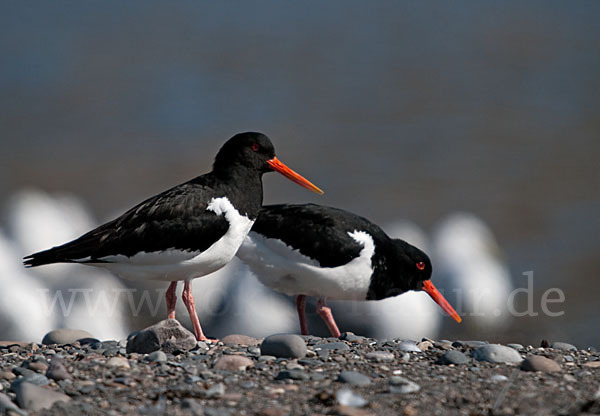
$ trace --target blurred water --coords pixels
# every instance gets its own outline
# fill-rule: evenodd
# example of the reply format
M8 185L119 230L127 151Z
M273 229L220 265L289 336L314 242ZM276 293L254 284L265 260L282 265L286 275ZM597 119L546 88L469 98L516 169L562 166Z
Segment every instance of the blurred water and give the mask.
M382 224L407 218L429 230L451 211L464 210L478 214L493 229L507 258L517 287L526 286L525 271L534 270L536 309L544 291L554 286L565 291L563 317L521 317L504 337L537 344L540 338L568 338L583 345L600 343L597 318L600 263L600 175L598 167L600 122L600 42L600 2L470 2L459 5L443 2L306 2L295 4L279 2L126 2L4 2L0 7L0 205L12 191L31 186L74 193L84 198L100 218L107 219L146 197L208 170L217 149L230 136L241 130L262 130L274 140L280 158L327 191L321 198L272 175L265 176L265 202L316 202L349 209Z

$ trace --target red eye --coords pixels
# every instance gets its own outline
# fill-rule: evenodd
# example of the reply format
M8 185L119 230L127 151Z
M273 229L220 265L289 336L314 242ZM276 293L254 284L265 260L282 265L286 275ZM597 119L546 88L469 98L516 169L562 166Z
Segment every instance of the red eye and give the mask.
M416 263L416 265L417 269L421 270L421 271L425 269L426 266L424 262L420 262Z
M252 150L256 152L259 150L259 145L257 143L253 143L251 146Z

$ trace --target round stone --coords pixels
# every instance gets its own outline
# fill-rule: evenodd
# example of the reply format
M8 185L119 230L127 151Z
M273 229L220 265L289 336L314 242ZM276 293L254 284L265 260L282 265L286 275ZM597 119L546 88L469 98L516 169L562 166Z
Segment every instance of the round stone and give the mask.
M366 358L373 361L382 362L386 362L393 361L395 357L393 353L385 351L375 351L366 354Z
M30 383L24 382L20 384L13 389L15 391L17 404L22 408L28 410L36 411L50 408L55 402L62 401L66 402L71 400L71 398L65 394L40 387Z
M577 351L577 347L571 344L563 342L555 342L551 344L551 348L568 351Z
M76 329L63 328L59 329L56 329L49 332L44 336L42 340L42 344L46 345L59 344L72 344L78 341L84 340L89 341L94 340L94 342L98 342L89 332L82 330Z
M555 361L545 357L536 355L532 355L525 358L521 364L521 369L525 371L539 371L547 373L552 372L560 371L561 369L560 365Z
M456 365L467 364L470 360L465 354L460 351L456 350L448 350L438 359L438 364L447 365L453 364Z
M165 362L167 361L167 357L166 353L160 350L151 353L146 356L146 360L152 362Z
M247 367L254 366L254 361L247 357L239 355L224 355L219 358L215 364L214 368L217 370L240 371L245 371Z
M369 377L359 372L353 371L342 371L338 377L338 381L346 383L357 386L363 386L370 385L371 381Z
M275 334L264 339L260 347L261 355L271 355L280 358L302 358L306 356L307 350L305 342L300 336L293 334Z
M130 365L127 359L123 357L112 357L106 362L106 366L111 367L119 367L130 368Z
M313 347L315 351L321 350L338 351L343 351L348 350L351 348L344 342L330 342L332 343L327 343L317 344Z
M509 364L520 363L522 359L519 353L515 349L505 346L497 344L488 344L477 347L473 352L472 355L477 361L485 361L493 363L502 363Z

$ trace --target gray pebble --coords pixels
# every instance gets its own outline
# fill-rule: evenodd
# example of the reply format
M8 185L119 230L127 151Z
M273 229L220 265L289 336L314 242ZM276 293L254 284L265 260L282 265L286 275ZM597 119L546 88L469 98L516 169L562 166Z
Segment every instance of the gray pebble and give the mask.
M19 415L25 415L28 413L18 408L18 406L13 403L9 396L5 395L7 394L0 393L0 414L10 414L9 411Z
M362 336L358 336L351 332L343 332L339 338L340 339L345 341L354 342L360 342L365 340L366 338Z
M369 377L359 372L353 371L342 371L338 377L338 381L346 383L357 386L363 386L370 385L371 381Z
M575 360L575 358L571 355L565 355L564 358L566 362L574 362Z
M402 351L407 352L417 352L421 353L422 352L420 348L418 347L416 343L408 341L402 341L395 345L395 347Z
M41 386L49 384L49 379L45 375L37 373L32 373L34 374L29 374L17 379L11 384L11 388L14 390L15 386L24 382L36 385Z
M59 357L54 357L51 361L46 374L47 377L56 381L63 380L71 379L72 377L70 373L67 370L62 361Z
M275 334L264 339L260 347L261 355L270 355L283 358L302 358L306 356L307 349L304 341L300 336L293 334Z
M40 387L31 383L23 382L14 388L16 395L17 404L23 409L35 411L52 407L53 404L59 401L69 402L72 398L62 393Z
M515 343L509 343L511 344L507 344L507 346L514 349L518 351L523 351L524 349L523 345Z
M310 380L310 375L305 372L302 370L295 369L293 370L284 370L279 372L275 378L275 380L287 380L285 379L298 380L305 381Z
M498 344L487 344L478 347L473 351L472 356L479 361L485 361L495 363L520 363L522 359L519 353L515 350L509 347Z
M441 356L437 362L438 364L447 365L451 364L458 365L465 364L469 363L470 359L466 355L460 351L456 350L448 350Z
M462 341L456 341L452 343L452 346L456 348L464 347L475 348L489 344L485 341L481 341L473 340L464 341L460 340Z
M553 344L552 342L551 348L568 351L577 351L577 347L571 344L563 342L554 342Z
M247 357L239 355L224 355L219 358L215 364L214 368L217 370L238 371L245 371L247 367L254 366L254 361Z
M389 388L390 392L394 393L398 393L405 394L417 392L420 390L420 386L412 381L402 377L398 376L392 376L389 381L390 386Z
M146 360L152 362L166 362L167 360L167 356L165 352L159 350L153 352L149 354L145 357Z
M507 377L503 375L497 374L490 377L490 381L495 382L504 382L508 380L508 377Z
M187 351L198 346L195 336L175 319L166 319L141 331L134 335L129 337L126 350L127 353L150 353L155 351L161 349L165 352L170 353L177 351Z
M333 342L329 343L325 343L319 344L314 345L313 349L316 351L320 350L339 351L343 351L348 350L351 348L344 342Z
M88 341L89 344L93 339L93 342L100 342L92 336L89 332L83 330L64 328L61 329L56 329L47 333L42 340L42 344L46 345L59 344L72 344L78 341Z
M393 361L395 357L393 353L386 351L375 351L366 354L366 358L373 361L382 362L386 362Z
M368 404L368 401L361 396L355 393L351 390L347 388L343 388L336 392L336 400L339 404L343 406L356 407L362 407Z

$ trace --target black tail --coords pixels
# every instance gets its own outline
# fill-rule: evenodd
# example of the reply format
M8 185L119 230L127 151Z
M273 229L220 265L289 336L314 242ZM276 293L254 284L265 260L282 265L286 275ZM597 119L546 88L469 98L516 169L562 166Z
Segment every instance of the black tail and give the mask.
M60 253L62 246L59 246L46 250L29 255L23 258L23 263L26 268L34 267L48 264L59 263L63 263L67 262L70 263L75 262L72 260L60 255Z

